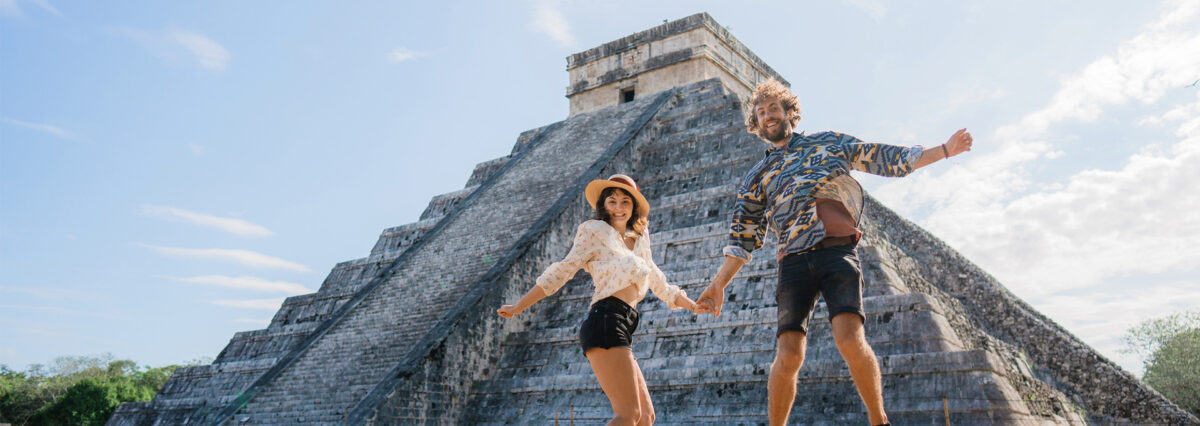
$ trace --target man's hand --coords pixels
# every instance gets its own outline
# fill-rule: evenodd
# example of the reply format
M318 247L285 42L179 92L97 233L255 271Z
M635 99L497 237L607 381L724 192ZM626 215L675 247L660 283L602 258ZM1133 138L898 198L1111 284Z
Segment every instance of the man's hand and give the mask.
M724 301L725 295L723 286L718 285L714 282L706 288L697 301L698 309L701 313L709 313L719 317Z
M697 302L700 311L718 316L720 315L725 296L725 288L740 269L746 262L744 260L731 256L725 256L724 262L708 286L701 295Z
M944 145L949 156L955 156L967 151L971 150L973 143L973 136L964 128L954 133Z

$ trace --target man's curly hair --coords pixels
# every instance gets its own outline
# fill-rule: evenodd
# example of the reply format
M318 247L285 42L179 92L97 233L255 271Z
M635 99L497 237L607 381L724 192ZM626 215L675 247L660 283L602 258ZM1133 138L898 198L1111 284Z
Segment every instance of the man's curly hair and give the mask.
M752 134L758 134L760 127L754 110L757 105L767 99L776 98L780 100L785 113L794 129L800 119L801 109L798 99L786 86L774 79L769 79L758 84L746 104L747 116L745 123L748 132Z

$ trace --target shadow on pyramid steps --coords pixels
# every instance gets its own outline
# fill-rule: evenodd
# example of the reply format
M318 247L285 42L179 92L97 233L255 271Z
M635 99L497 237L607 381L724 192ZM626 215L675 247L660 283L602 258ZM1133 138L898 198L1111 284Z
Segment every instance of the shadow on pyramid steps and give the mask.
M651 225L654 256L671 281L697 296L719 264L736 181L762 154L762 145L742 128L739 99L713 79L574 117L521 135L511 156L479 164L464 190L433 198L420 222L385 230L367 258L337 264L317 293L288 298L267 329L238 333L211 365L181 368L151 402L121 405L110 424L279 424L283 423L470 424L546 424L573 418L582 424L603 423L612 413L574 337L591 295L590 278L582 272L561 291L511 321L494 315L495 306L523 295L543 268L567 253L576 225L590 216L580 186L594 177L626 172L640 181L652 206ZM1164 399L1003 289L998 282L922 230L870 199L862 227L866 235L859 248L865 279L866 331L882 365L885 404L895 424L922 423L1021 424L1105 422L1186 423L1195 419L1164 408ZM720 318L669 310L651 295L638 306L643 316L633 346L654 398L659 424L757 424L765 422L766 378L774 352L776 266L771 239L731 284L724 313ZM865 423L865 413L831 336L823 303L815 313L792 420L804 424Z

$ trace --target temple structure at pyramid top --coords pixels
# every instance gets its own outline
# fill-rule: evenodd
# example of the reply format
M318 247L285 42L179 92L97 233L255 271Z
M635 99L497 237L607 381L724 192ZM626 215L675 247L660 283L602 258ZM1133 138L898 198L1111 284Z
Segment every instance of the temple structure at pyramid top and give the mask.
M570 116L516 136L511 154L478 164L462 189L433 197L418 221L385 229L364 257L336 264L315 293L287 298L266 329L237 332L211 364L179 368L152 401L121 404L109 425L332 424L600 424L613 414L575 338L587 310L593 285L582 271L561 290L510 321L497 315L496 308L525 294L542 270L568 253L577 225L591 216L582 191L589 181L619 172L634 176L652 207L650 225L653 256L671 282L698 296L721 263L738 180L762 158L764 145L743 126L744 98L759 80L781 77L706 14L694 14L568 57ZM1197 420L1012 294L994 278L935 237L868 197L860 226L865 235L858 248L864 275L865 330L882 366L884 405L893 424L1200 424ZM766 422L766 381L774 353L776 259L757 255L731 283L721 317L669 310L652 296L637 306L642 316L632 348L644 372L660 424L758 424ZM812 320L806 357L791 418L796 424L866 424L866 413L834 343L823 303ZM762 251L775 251L775 242L768 237Z
M639 95L648 95L691 83L717 78L728 91L747 98L759 81L773 78L787 85L786 80L706 13L698 13L679 20L669 22L567 57L570 84L567 89L567 96L570 100L570 116L634 100Z

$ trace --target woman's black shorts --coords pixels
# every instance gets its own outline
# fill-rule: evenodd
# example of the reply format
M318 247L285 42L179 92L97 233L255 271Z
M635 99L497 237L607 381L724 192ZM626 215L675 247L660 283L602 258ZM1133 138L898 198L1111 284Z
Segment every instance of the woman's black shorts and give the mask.
M581 325L579 332L580 343L584 353L593 348L632 347L632 336L636 329L639 322L639 313L632 307L617 297L607 297L591 305L588 315Z

